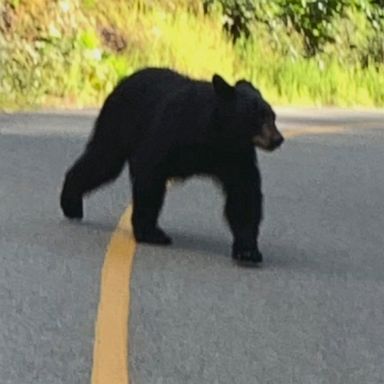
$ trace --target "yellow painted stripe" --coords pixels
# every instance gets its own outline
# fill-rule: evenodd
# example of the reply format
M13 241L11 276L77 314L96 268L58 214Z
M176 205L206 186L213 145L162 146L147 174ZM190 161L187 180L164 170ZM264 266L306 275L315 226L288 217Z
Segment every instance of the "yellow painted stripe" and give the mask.
M128 359L128 327L130 296L130 278L136 245L131 228L131 215L132 209L130 205L122 216L109 244L103 266L101 279L100 298L96 323L93 356L93 364L91 380L92 384L129 384Z
M326 135L343 133L347 130L344 127L340 126L333 126L329 125L327 126L314 126L295 128L287 128L282 131L283 132L283 136L288 138L307 135Z
M361 133L363 129L369 128L380 129L383 123L378 120L373 121L364 121L366 122L359 121L341 122L337 125L335 124L311 125L295 127L291 124L287 127L283 128L281 131L284 137L291 138L301 136L329 135L336 134L348 133L348 134Z

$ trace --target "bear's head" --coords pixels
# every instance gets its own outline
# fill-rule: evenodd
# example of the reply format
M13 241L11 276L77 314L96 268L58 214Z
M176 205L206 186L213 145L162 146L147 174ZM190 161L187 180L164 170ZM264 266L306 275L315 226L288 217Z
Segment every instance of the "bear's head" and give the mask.
M273 151L283 143L284 139L282 135L278 130L275 123L276 116L269 103L265 101L260 92L249 82L245 80L240 80L233 87L229 84L220 76L215 74L212 79L212 83L217 99L217 115L219 127L225 136L234 140L238 139L244 142L253 143L255 146L267 151Z

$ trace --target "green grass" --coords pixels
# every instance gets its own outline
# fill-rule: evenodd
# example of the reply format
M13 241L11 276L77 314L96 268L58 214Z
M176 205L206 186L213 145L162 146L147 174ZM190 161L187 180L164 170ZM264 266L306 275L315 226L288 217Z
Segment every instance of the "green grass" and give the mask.
M384 105L384 71L382 67L379 71L373 67L368 67L363 70L356 66L346 68L332 58L319 63L316 59L288 59L276 58L275 61L265 63L259 62L250 69L248 77L260 85L266 95L272 102L280 104L313 105L361 106L376 107Z
M199 0L181 1L161 0L157 2L113 0L107 2L66 0L48 2L41 0L6 1L13 4L13 9L0 4L0 61L0 109L7 110L34 108L43 106L64 107L98 106L120 78L144 66L167 66L198 78L210 79L216 71L232 81L245 77L254 82L272 103L283 105L297 105L384 106L384 65L369 65L363 69L358 63L344 63L338 56L330 54L308 59L297 53L290 54L284 46L276 46L269 33L260 26L254 31L257 39L240 42L234 47L221 29L221 17L218 12L207 16L202 13Z

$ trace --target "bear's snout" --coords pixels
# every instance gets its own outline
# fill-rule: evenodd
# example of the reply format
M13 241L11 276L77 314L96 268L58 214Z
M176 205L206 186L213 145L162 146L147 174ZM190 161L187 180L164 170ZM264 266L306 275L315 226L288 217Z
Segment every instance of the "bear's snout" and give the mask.
M281 146L284 141L284 137L278 130L274 124L264 124L261 130L260 134L253 136L253 143L258 147L264 150L268 151L272 151L276 149Z
M277 131L276 133L277 134L273 136L272 141L272 145L273 149L275 149L282 145L283 141L284 143L284 138L281 133Z

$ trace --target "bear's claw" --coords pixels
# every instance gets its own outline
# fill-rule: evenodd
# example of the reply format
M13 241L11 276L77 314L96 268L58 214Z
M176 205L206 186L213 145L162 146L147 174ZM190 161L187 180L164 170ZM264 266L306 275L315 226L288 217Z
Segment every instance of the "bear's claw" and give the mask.
M251 250L239 250L235 251L235 249L232 254L232 258L240 265L247 266L257 266L261 264L263 260L263 257L261 253L258 249L255 249Z
M61 198L61 207L65 216L70 219L74 219L81 220L83 217L83 206L82 199Z
M159 228L153 228L155 229L145 230L136 230L134 231L135 239L138 243L144 243L156 245L169 245L172 243L172 239L162 230Z

